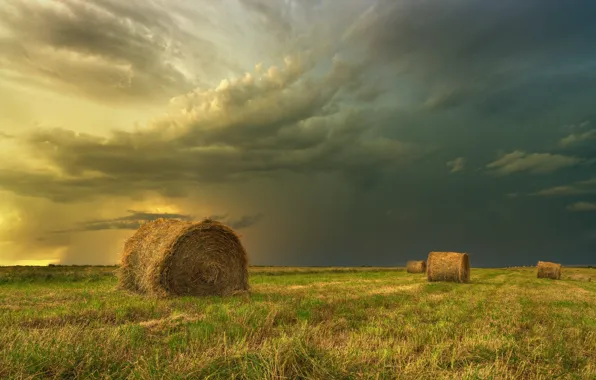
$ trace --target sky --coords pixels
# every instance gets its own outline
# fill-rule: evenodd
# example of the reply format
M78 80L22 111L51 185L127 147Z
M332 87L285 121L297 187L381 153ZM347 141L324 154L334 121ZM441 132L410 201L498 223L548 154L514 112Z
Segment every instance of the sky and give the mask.
M252 265L349 266L391 266L426 257L430 251L468 252L473 267L531 265L541 260L577 265L596 263L596 22L596 3L591 0L199 0L5 0L0 3L0 265L117 264L124 242L142 223L159 217L198 220L211 216L238 230Z

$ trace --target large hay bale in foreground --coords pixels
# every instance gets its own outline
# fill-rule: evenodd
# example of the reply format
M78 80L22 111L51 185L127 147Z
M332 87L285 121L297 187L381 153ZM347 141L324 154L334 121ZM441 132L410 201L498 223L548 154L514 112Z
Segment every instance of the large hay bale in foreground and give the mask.
M537 278L547 278L559 280L561 277L561 264L549 262L538 261L537 268Z
M427 261L427 270L426 270L428 281L446 281L466 283L470 281L470 270L469 257L467 253L445 252L430 252Z
M424 261L408 261L407 263L406 270L407 268L407 273L425 273L426 269L426 262Z
M125 244L119 274L119 284L121 288L140 293L163 297L171 295L228 295L248 290L247 256L238 236L232 229L216 221L206 220L199 222L187 222L169 219L159 219L142 225Z

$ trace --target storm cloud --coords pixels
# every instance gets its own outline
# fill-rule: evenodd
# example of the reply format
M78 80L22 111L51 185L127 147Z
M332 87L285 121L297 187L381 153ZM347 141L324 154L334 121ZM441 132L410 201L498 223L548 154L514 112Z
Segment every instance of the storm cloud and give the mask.
M0 138L0 144L23 158L0 162L0 188L11 198L3 203L11 223L0 236L13 247L12 259L35 248L41 253L34 258L56 256L63 262L113 263L123 239L144 221L159 216L192 220L211 215L242 231L253 264L285 265L399 265L434 250L468 251L474 265L531 265L538 259L584 264L593 250L592 234L596 227L594 172L595 164L593 99L596 94L595 5L590 1L399 1L292 1L224 0L217 2L131 2L70 0L44 3L10 1L0 7L0 74L0 94L16 91L15 83L48 93L82 95L91 104L112 102L114 110L142 103L158 116L127 126L92 128L59 122L62 116L45 109L37 118L53 120L52 126L6 130L12 138ZM41 232L28 226L42 226L66 209L60 224L42 231L61 231L36 240ZM111 242L111 246L83 253L95 238Z
M381 168L407 162L425 150L413 144L374 133L371 111L340 107L334 101L334 96L348 85L358 74L357 68L335 59L328 74L317 84L299 82L305 70L300 60L287 57L282 68L272 67L262 74L254 77L250 74L231 82L225 80L215 89L193 92L170 101L176 111L142 130L134 132L115 131L107 138L63 129L37 130L24 136L22 141L30 150L30 154L35 155L55 169L44 171L28 171L16 168L0 172L0 185L31 195L45 196L56 201L78 200L108 194L131 194L145 190L155 190L169 196L185 196L185 189L196 183L232 182L282 172L304 173L339 172L349 177L353 171Z
M129 229L136 230L143 224L150 221L162 218L165 219L175 219L185 221L191 221L193 216L173 213L152 213L129 210L127 216L108 219L92 220L79 223L76 227L69 229L52 231L52 233L66 233L84 231L117 230L115 229Z
M201 66L217 65L217 49L212 42L194 36L179 26L183 13L169 11L157 2L136 1L124 3L108 0L89 2L75 0L42 2L9 0L0 5L0 16L3 28L8 31L7 36L0 35L0 65L2 78L23 82L29 82L48 88L55 88L105 101L116 101L140 99L163 99L191 89L198 83L194 77L179 67L194 58L183 48L183 44L203 52L203 59L198 62Z

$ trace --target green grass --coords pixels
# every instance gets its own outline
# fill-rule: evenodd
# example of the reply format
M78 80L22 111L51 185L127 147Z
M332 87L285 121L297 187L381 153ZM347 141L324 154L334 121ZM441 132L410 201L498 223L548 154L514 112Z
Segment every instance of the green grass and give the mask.
M237 297L177 298L157 300L116 290L115 267L59 267L0 267L0 378L23 378L228 379L232 378L277 379L596 379L596 269L565 269L562 281L536 279L534 268L472 269L472 284L427 283L423 275L409 275L402 269L372 268L251 268L251 295Z

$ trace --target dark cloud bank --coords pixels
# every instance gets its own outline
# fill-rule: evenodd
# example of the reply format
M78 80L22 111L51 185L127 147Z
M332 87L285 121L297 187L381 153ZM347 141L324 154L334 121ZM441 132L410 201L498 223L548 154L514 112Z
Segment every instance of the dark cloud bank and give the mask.
M195 90L172 101L179 111L137 132L115 131L107 138L61 129L39 131L19 138L32 151L62 173L40 172L13 165L0 170L0 187L16 193L70 204L108 196L130 196L151 190L173 199L191 194L193 188L237 188L234 195L256 205L278 229L271 231L271 245L261 242L262 252L253 252L253 264L306 265L396 265L414 257L423 257L431 250L469 251L474 266L532 265L539 259L586 265L594 262L596 219L595 148L590 143L596 130L593 100L596 93L596 51L592 46L596 33L596 4L590 1L387 1L379 0L335 36L337 43L326 58L314 61L306 54L291 55L279 69L252 74L221 85L217 90ZM144 39L134 44L113 40L106 28L84 28L87 40L65 39L62 28L76 29L78 24L36 13L27 26L38 43L96 49L106 56L127 61L151 78L177 88L177 75L152 75L167 72ZM117 220L83 222L77 229L134 228L149 214L135 212ZM253 13L272 18L273 27L292 39L291 17L268 9L264 2L248 2ZM171 22L156 12L137 17L137 22L170 29ZM237 219L236 227L262 227L258 216ZM150 57L152 64L141 68L141 57ZM25 22L16 18L9 21L15 25ZM321 6L311 1L302 7Z
M67 233L89 231L116 230L120 230L124 229L135 230L145 223L151 221L162 218L165 219L172 219L184 221L193 221L202 219L192 215L172 213L154 213L131 210L127 210L129 215L121 217L109 219L91 220L83 222L71 229L52 231L52 233ZM249 227L256 224L262 218L262 214L257 214L253 215L248 215L235 219L228 218L228 215L213 215L206 218L222 222L235 229L241 229Z

